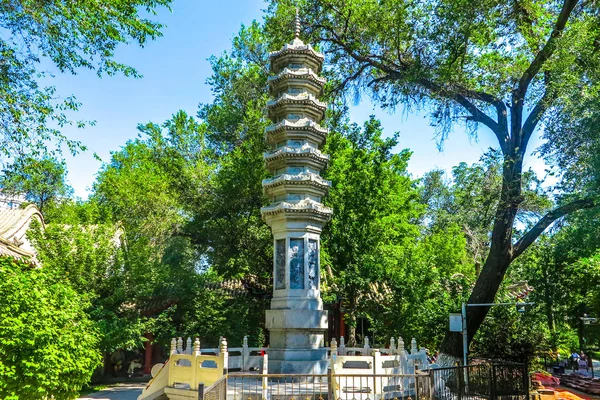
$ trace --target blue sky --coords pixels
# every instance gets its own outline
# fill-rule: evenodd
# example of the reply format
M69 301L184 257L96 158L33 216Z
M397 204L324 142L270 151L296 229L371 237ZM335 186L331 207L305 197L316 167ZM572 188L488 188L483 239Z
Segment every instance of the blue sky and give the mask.
M180 108L195 116L200 103L210 102L212 98L209 88L205 83L211 72L207 58L229 49L231 40L242 24L248 24L254 19L260 19L265 6L262 0L222 0L218 2L197 0L174 0L172 11L162 10L156 18L167 26L163 31L164 36L142 48L132 45L124 45L117 50L117 59L136 68L145 76L141 79L124 78L120 76L99 78L91 71L80 71L76 76L57 74L51 82L62 96L73 94L84 105L74 118L96 121L96 125L80 129L66 129L65 133L72 139L79 140L89 148L87 152L67 158L69 183L74 187L76 196L87 197L101 163L92 156L95 152L104 160L109 160L111 151L117 150L128 140L137 137L136 125L150 121L160 123L166 120ZM439 153L434 137L434 130L424 115L403 113L401 109L392 114L381 110L366 99L351 109L351 118L359 124L373 114L381 120L387 134L400 131L400 148L410 148L414 153L409 166L410 172L415 178L436 167L448 169L462 161L475 162L488 147L496 145L490 132L482 131L477 140L469 139L461 128L457 128L446 142L443 151ZM540 174L544 174L544 162L530 156L525 162ZM532 150L541 142L536 137L529 146Z

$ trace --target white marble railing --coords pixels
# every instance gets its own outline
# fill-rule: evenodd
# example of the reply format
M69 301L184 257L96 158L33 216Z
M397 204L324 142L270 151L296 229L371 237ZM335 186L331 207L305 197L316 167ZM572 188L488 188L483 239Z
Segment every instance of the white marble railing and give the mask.
M228 369L239 369L242 371L248 371L262 368L263 363L263 359L262 355L266 352L267 348L259 347L248 347L248 336L243 337L243 343L242 347L228 348ZM221 348L204 348L200 349L200 343L198 338L192 347L192 339L188 337L185 349L183 346L183 338L172 339L170 355L179 354L193 355L196 350L196 342L198 347L198 351L204 355L213 355L218 356L221 352ZM223 341L220 338L219 342Z
M415 380L421 370L429 368L426 352L425 348L417 349L416 339L412 339L410 352L404 349L404 343L400 337L397 348L393 337L388 348L371 348L366 337L363 348L346 348L342 337L339 348L335 339L331 341L329 361L332 379L330 386L335 398L345 400L355 399L357 391L361 393L368 392L371 399L380 400L388 398L403 398L416 395ZM345 355L352 352L361 354L359 355Z
M398 367L402 372L396 373L413 373L415 364L421 369L427 369L429 365L425 348L418 349L416 340L412 338L410 350L405 350L403 339L399 338L397 345L394 338L390 339L389 347L371 347L368 337L362 347L346 347L343 336L338 343L334 338L331 342L331 346L326 347L328 356L330 360L335 356L339 374L345 370L341 365L351 357L355 362L354 358L359 357L361 361L365 361L372 364L373 368L385 368L374 361L375 352L378 357L389 356L400 356ZM242 347L228 348L228 369L239 369L243 371L262 370L264 362L264 356L269 350L265 347L248 347L248 336L244 336ZM188 338L185 346L182 338L172 339L170 355L212 355L217 356L223 352L223 346L216 348L200 348L200 343L197 338L193 343L191 338ZM219 342L223 343L225 338L220 338Z

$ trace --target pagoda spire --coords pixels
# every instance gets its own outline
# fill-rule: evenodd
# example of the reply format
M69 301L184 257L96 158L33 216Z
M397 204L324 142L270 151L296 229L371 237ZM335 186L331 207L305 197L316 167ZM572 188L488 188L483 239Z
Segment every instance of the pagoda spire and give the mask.
M299 15L299 11L298 7L296 7L295 12L295 34L294 38L297 39L299 39L301 28L300 18Z

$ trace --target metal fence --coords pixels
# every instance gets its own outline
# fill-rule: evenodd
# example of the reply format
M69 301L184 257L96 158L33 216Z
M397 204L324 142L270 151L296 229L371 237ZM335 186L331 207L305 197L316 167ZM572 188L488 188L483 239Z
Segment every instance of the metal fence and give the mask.
M273 400L323 400L328 398L328 384L327 375L315 374L296 374L292 375L272 374L230 374L228 377L228 400L264 400L268 399Z
M436 400L473 400L477 399L502 400L525 400L529 398L529 379L527 366L523 364L507 364L483 364L435 369L429 372L432 377L433 394L432 398Z
M198 392L198 400L226 400L227 396L228 386L227 377L226 375L221 378L205 389L203 384L200 384Z
M418 372L415 374L386 374L364 375L336 375L331 377L330 393L333 395L332 399L337 400L390 400L409 399L430 399L431 385L430 374Z
M233 373L225 376L206 389L201 386L198 394L200 400L419 400L427 399L436 400L529 400L529 379L526 365L517 364L479 364L473 365L434 369L427 371L418 371L414 374L388 374L384 375L370 374L297 374L293 375L246 373Z
M429 399L431 394L431 376L427 373L418 373L416 374L366 375L362 374L345 374L341 375L307 374L286 375L268 374L228 374L228 383L227 400L374 400Z

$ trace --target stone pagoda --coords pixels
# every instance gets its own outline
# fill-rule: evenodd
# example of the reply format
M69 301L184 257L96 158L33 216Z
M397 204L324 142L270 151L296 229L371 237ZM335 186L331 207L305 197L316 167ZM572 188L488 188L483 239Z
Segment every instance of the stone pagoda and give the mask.
M321 203L330 186L330 182L321 178L320 173L327 165L329 156L319 150L327 135L327 130L319 125L325 114L327 104L318 100L326 80L319 76L325 57L299 39L300 27L298 15L296 15L295 37L291 44L287 44L280 50L269 54L272 76L268 79L272 100L267 103L268 115L273 124L266 128L266 139L272 150L264 154L265 164L273 177L262 182L265 193L270 199L272 204L261 209L263 219L271 227L274 238L273 296L270 309L266 314L266 327L270 330L269 359L269 373L326 373L326 351L324 347L324 333L327 329L327 311L323 310L320 294L320 234L324 225L331 218L332 210Z

